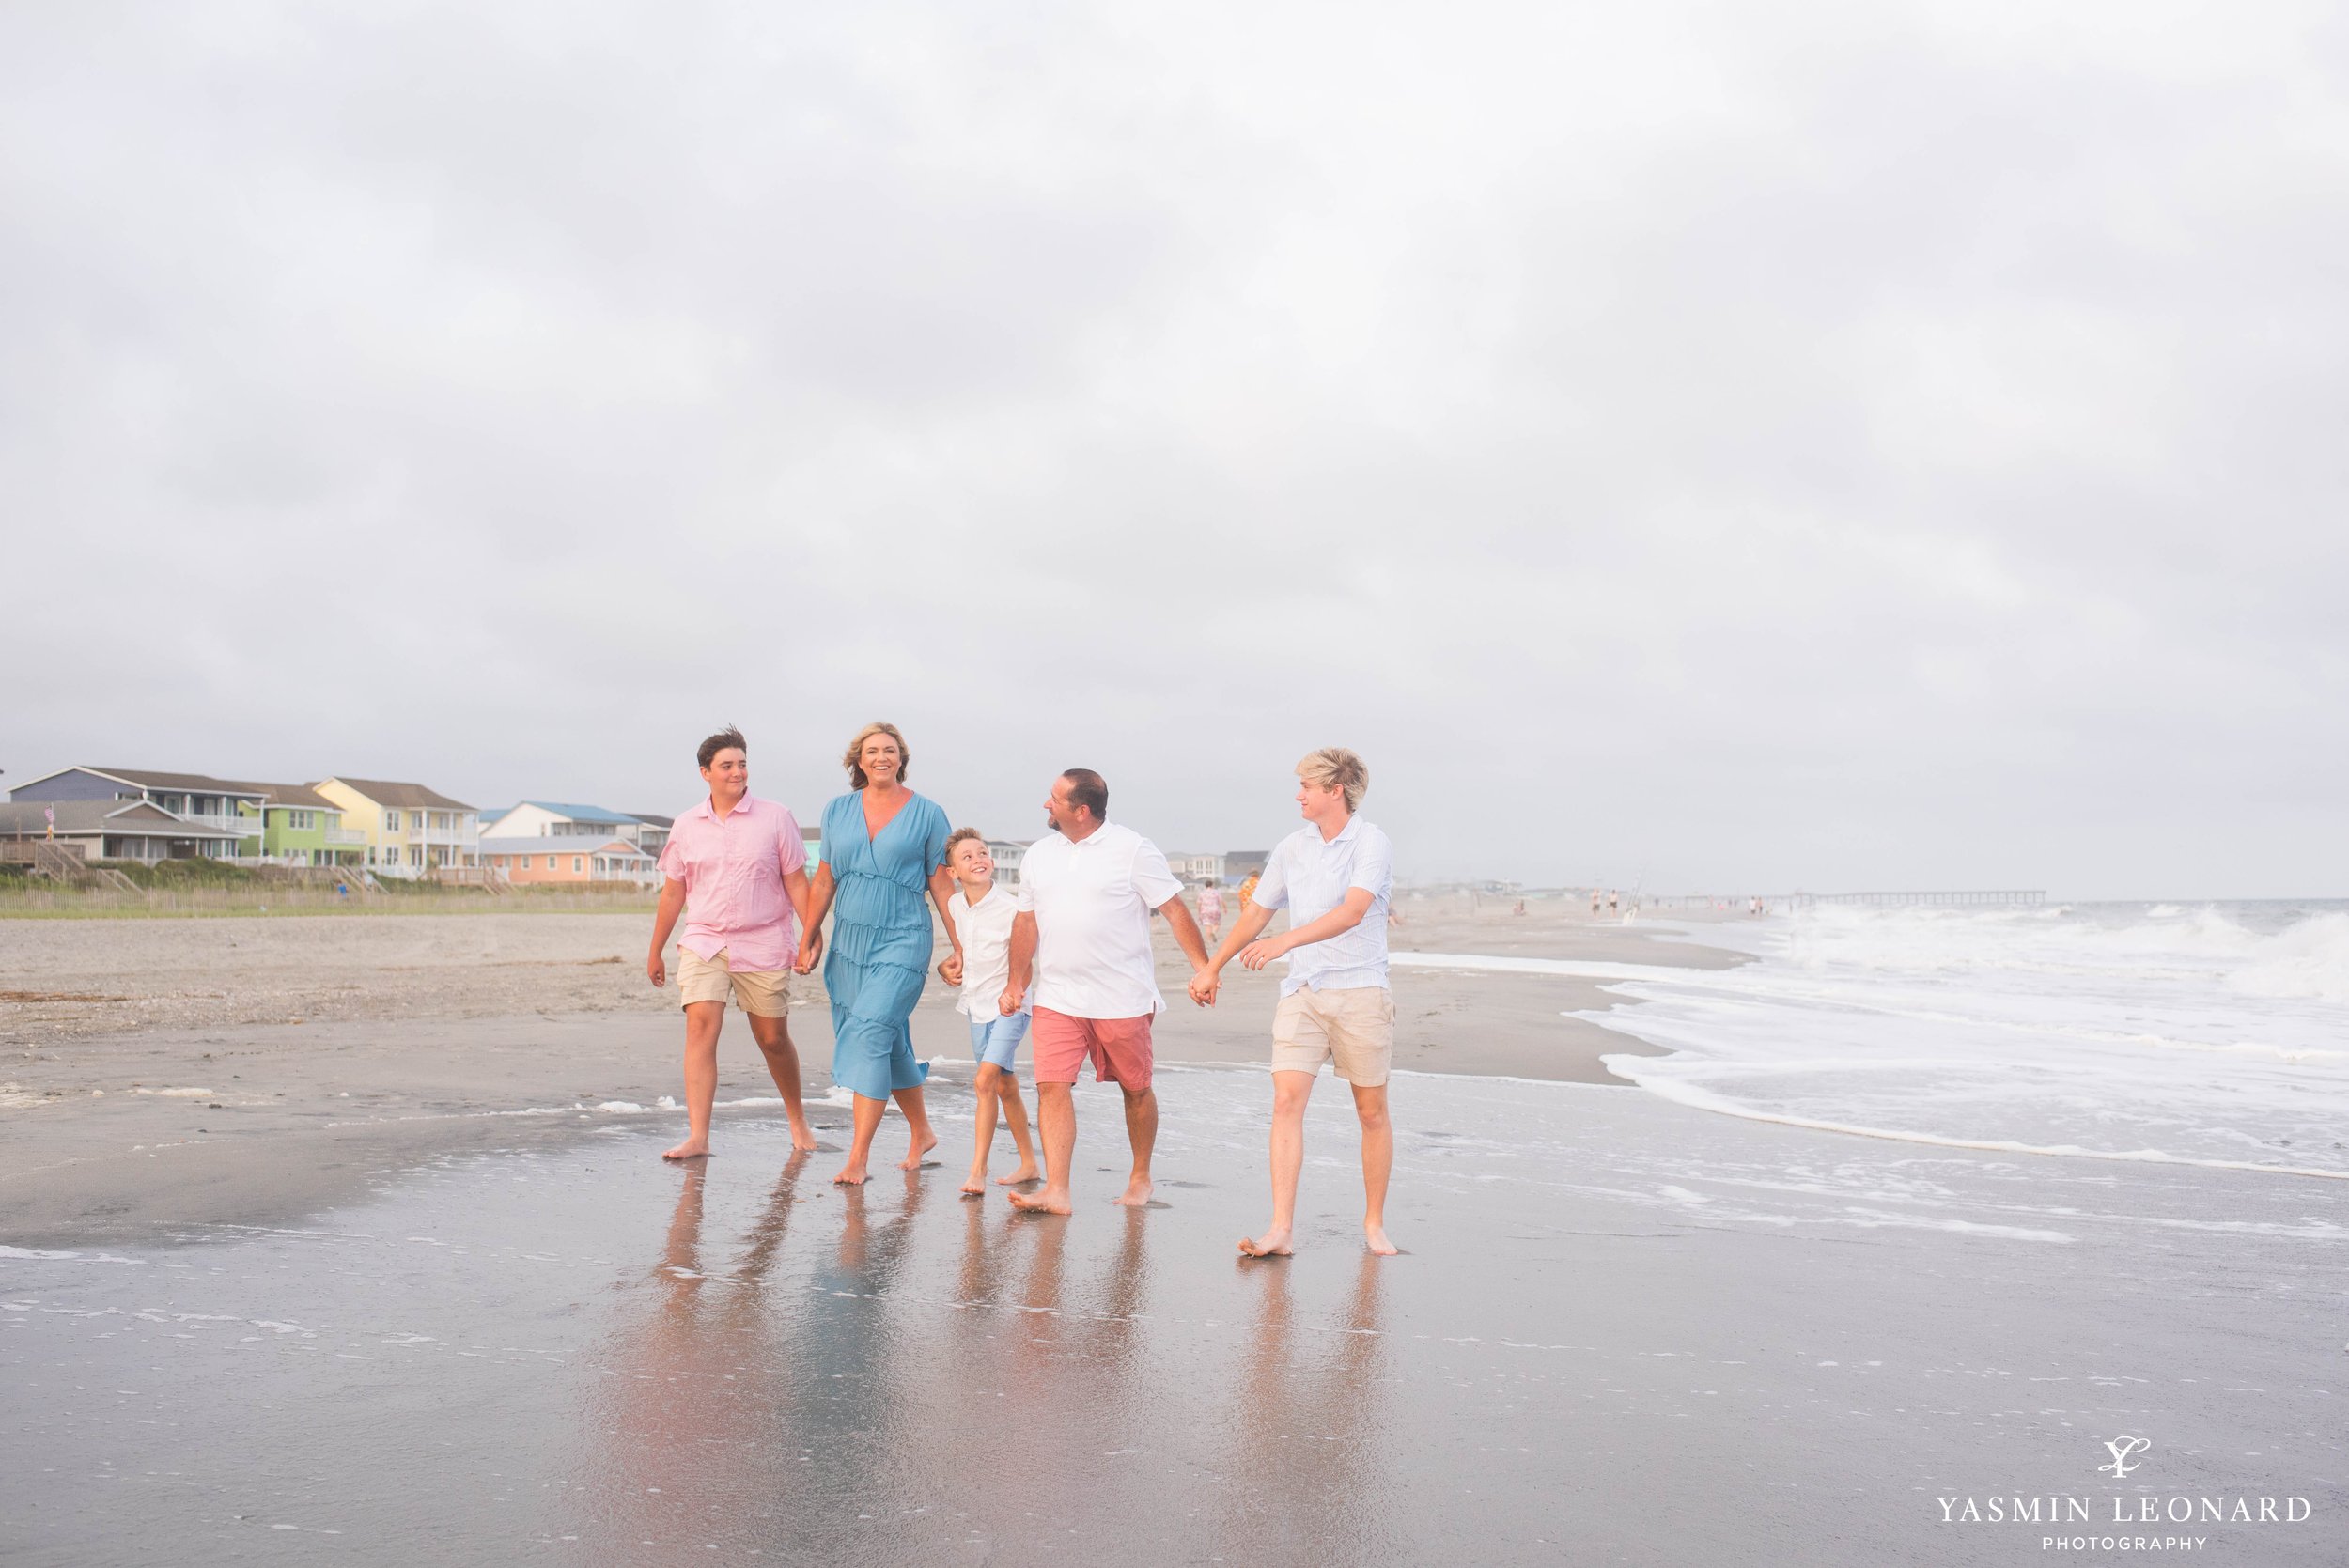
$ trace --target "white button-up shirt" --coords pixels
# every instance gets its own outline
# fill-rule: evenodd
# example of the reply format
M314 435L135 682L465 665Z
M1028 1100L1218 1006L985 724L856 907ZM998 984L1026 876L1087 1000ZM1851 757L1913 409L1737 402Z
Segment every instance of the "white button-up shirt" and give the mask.
M1009 979L1009 940L1017 911L1014 899L999 886L990 885L985 896L973 906L959 887L946 901L963 955L963 980L955 1010L975 1018L992 1019L1000 1017L999 1000Z
M1387 916L1392 882L1392 845L1386 834L1356 815L1335 837L1325 842L1318 828L1309 825L1283 839L1271 854L1250 900L1268 909L1290 908L1292 929L1305 925L1340 908L1349 891L1359 888L1372 893L1372 904L1358 925L1337 936L1291 950L1282 995L1304 989L1324 990L1388 986Z
M1147 839L1117 823L1106 823L1079 842L1054 832L1030 846L1022 862L1016 908L1034 914L1039 937L1033 1003L1072 1017L1101 1019L1154 1015L1165 1006L1156 986L1150 925L1151 912L1180 894L1181 886L1161 852Z

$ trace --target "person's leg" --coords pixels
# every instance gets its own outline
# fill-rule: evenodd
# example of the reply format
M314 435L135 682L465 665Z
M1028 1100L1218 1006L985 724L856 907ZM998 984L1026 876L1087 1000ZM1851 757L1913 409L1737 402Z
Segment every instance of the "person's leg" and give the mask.
M1388 1112L1386 1085L1351 1087L1361 1129L1361 1158L1365 1194L1364 1235L1370 1251L1383 1255L1394 1255L1398 1250L1388 1237L1383 1225L1383 1209L1392 1163L1392 1133Z
M927 1153L937 1145L938 1139L927 1119L923 1089L919 1084L892 1090L893 1096L909 1125L910 1136L908 1155L899 1164L899 1169L909 1172L919 1170Z
M868 1165L871 1146L879 1127L888 1102L858 1094L853 1096L852 1142L848 1160L841 1172L833 1177L834 1184L862 1185L869 1178Z
M1128 1188L1111 1201L1129 1207L1148 1204L1154 1189L1150 1172L1159 1119L1154 1088L1126 1089L1121 1085L1133 1163Z
M1137 1208L1149 1203L1153 1188L1151 1164L1158 1126L1158 1108L1153 1088L1154 1063L1152 1042L1153 1014L1134 1017L1091 1020L1092 1054L1097 1080L1116 1081L1123 1094L1133 1165L1127 1188L1112 1201Z
M783 1014L770 1016L753 1012L746 1014L753 1033L766 1060L767 1066L784 1102L795 1154L812 1152L817 1144L803 1110L801 1063Z
M977 1067L974 1081L975 1111L973 1161L968 1177L959 1190L966 1196L984 1196L987 1170L998 1119L998 1085L1002 1076L998 1068L982 1059Z
M1017 1186L1037 1179L1040 1175L1035 1148L1016 1076L1008 1070L1000 1070L997 1084L999 1104L1019 1155L1019 1163L1014 1172L996 1180L998 1185Z
M686 1159L706 1156L709 1150L709 1133L718 1077L717 1046L723 1023L724 1001L693 1001L685 1006L686 1036L683 1062L685 1097L689 1119L689 1138L664 1152L664 1159Z
M1071 1212L1069 1185L1076 1133L1071 1083L1041 1081L1037 1086L1039 1126L1044 1155L1045 1187L1034 1193L1011 1192L1009 1203L1020 1209L1066 1215Z
M1314 1072L1277 1069L1273 1074L1274 1108L1268 1145L1273 1213L1268 1227L1260 1236L1240 1241L1239 1250L1250 1256L1288 1255L1293 1250L1295 1208L1301 1170L1304 1118L1315 1081Z
M1365 1193L1364 1235L1369 1250L1379 1255L1393 1255L1397 1250L1383 1229L1383 1209L1392 1160L1392 1134L1388 1113L1387 1085L1391 1075L1394 1013L1391 995L1385 987L1362 987L1326 993L1323 1002L1336 1075L1350 1085L1361 1130L1361 1157Z

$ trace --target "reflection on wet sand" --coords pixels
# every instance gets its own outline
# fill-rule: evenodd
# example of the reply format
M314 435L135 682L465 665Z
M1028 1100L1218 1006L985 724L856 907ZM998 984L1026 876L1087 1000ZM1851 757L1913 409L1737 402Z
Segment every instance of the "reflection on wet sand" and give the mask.
M1250 1350L1229 1406L1236 1411L1224 1539L1257 1542L1259 1560L1349 1562L1395 1561L1399 1544L1386 1520L1403 1484L1385 1448L1381 1412L1386 1350L1380 1287L1392 1262L1364 1251L1347 1300L1331 1327L1300 1327L1292 1297L1293 1259L1240 1262L1236 1267L1252 1292L1255 1316Z
M775 1448L798 1424L788 1415L796 1385L758 1350L764 1340L768 1278L782 1251L808 1158L798 1155L778 1174L731 1270L723 1272L703 1251L708 1173L703 1166L686 1168L656 1265L630 1291L646 1290L643 1312L630 1315L603 1365L610 1392L589 1401L588 1424L596 1436L584 1483L589 1497L569 1500L615 1546L673 1544L684 1534L739 1528L741 1509L763 1514L757 1479L783 1459Z
M1122 1234L1084 1286L1071 1291L1065 1256L1074 1219L1040 1215L1015 1219L1010 1230L1031 1248L1025 1278L1015 1302L1020 1318L1007 1365L1009 1430L1018 1434L1016 1468L1026 1506L1048 1521L1086 1518L1102 1492L1131 1489L1134 1472L1154 1465L1152 1431L1164 1415L1159 1389L1137 1368L1138 1324L1150 1295L1149 1212L1136 1207L1115 1210Z

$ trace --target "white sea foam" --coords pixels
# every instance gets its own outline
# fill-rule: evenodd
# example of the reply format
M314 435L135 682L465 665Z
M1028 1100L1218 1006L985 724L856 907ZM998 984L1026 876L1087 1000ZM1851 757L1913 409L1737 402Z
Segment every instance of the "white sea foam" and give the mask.
M1650 971L1619 979L1608 990L1643 1004L1589 1015L1595 1022L1672 1050L1664 1057L1608 1056L1610 1070L1679 1104L1752 1119L1968 1149L2180 1164L2303 1176L2349 1177L2349 910L2327 908L2155 906L1995 911L1814 909L1785 921L1696 929L1690 937L1750 953L1760 961L1728 970Z
M1395 967L1507 973L1525 973L1605 980L1623 980L1669 973L1687 972L1669 966L1502 955L1462 955L1410 952L1390 953L1390 963Z

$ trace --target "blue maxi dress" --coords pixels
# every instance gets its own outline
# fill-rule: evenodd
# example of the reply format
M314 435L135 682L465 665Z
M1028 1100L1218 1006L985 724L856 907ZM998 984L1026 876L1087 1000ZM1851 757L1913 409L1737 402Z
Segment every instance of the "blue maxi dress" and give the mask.
M943 863L950 825L941 807L915 793L877 835L868 835L860 791L832 800L822 815L822 853L836 883L830 944L823 967L835 1036L832 1080L865 1099L887 1100L893 1092L923 1084L928 1068L914 1058L909 1020L926 982L933 942L927 879Z

